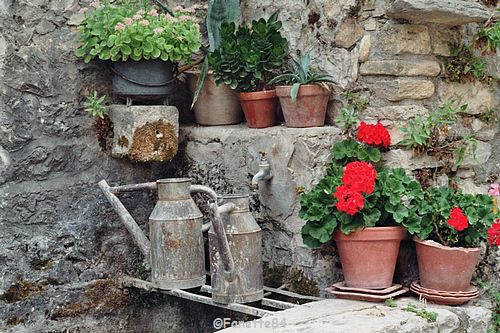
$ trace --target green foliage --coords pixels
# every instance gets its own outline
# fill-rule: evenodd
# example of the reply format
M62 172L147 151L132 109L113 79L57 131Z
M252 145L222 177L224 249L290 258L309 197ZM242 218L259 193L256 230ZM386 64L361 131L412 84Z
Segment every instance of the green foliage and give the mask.
M422 217L420 230L415 234L420 238L424 240L428 239L436 241L447 246L475 247L479 246L480 242L487 240L488 234L488 229L499 214L493 212L493 198L487 195L477 194L475 195L462 193L460 190L456 190L446 187L429 187L424 193L423 197L416 198L417 214ZM448 224L450 213L453 207L459 207L467 217L469 226L460 232Z
M448 130L448 126L458 120L459 114L465 112L467 108L466 104L459 106L455 105L455 101L453 99L444 102L441 106L424 117L419 116L407 122L407 126L400 129L404 135L404 139L397 143L406 148L437 155L441 157L451 156L456 155L455 167L459 167L469 152L474 156L477 145L477 141L473 135L464 135L461 140L453 140L447 137Z
M210 0L208 6L207 18L206 19L207 32L209 43L209 50L212 52L220 46L220 27L223 22L235 22L238 20L240 13L239 0ZM209 70L209 62L208 57L205 57L196 86L191 106L191 109L196 102L202 89Z
M88 112L89 112L92 117L97 118L97 117L103 119L107 115L107 111L104 105L104 102L106 98L106 95L99 97L96 91L92 91L94 92L89 96L87 96L86 101L84 104L84 110Z
M335 206L336 200L333 195L342 182L343 168L347 163L355 160L376 163L380 161L380 152L377 148L367 147L352 140L345 140L336 144L332 148L332 161L327 170L326 174L310 192L302 194L300 199L301 207L299 216L307 222L302 229L303 242L309 247L318 247L330 240L333 232L337 230L347 234L361 228L379 226L401 225L407 228L410 233L422 233L420 225L420 218L416 213L416 207L415 202L417 198L423 198L423 193L419 183L407 176L404 169L389 169L381 166L377 166L377 177L374 188L373 193L365 196L364 208L353 216L337 210Z
M485 55L491 53L496 53L498 48L500 47L500 22L498 21L496 22L492 21L480 30L474 37L474 43L475 47L481 50L482 54Z
M419 308L412 304L408 304L406 308L403 308L404 311L411 312L415 313L416 315L421 317L425 319L429 322L435 322L437 319L438 314L436 312L430 311L427 310L423 308Z
M500 110L496 109L492 109L487 112L482 113L478 115L477 116L478 119L484 122L493 124L498 123L500 123L500 116L498 111Z
M210 0L209 2L206 22L207 26L207 30L208 38L210 46L210 51L214 51L216 49L220 46L220 35L219 31L220 27L223 22L236 22L240 14L240 7L239 0Z
M98 59L115 61L132 59L137 61L143 59L158 59L175 62L190 61L192 54L198 51L201 45L200 39L199 26L187 12L177 12L174 17L164 14L160 14L151 6L141 5L137 2L129 0L123 0L112 4L107 1L101 4L94 2L97 8L87 13L80 27L80 32L78 36L78 41L81 45L75 52L76 56L82 57L86 63L97 57Z
M361 94L348 90L345 95L347 101L347 105L342 108L339 113L335 119L336 124L344 130L344 133L349 133L356 127L358 123L359 113L365 110L368 105L368 99Z
M291 98L293 103L296 103L297 96L301 85L319 83L326 89L330 90L329 86L325 83L329 82L334 83L332 76L317 73L316 69L310 67L311 58L310 57L310 52L306 52L299 62L297 59L292 58L294 64L293 69L283 74L277 76L270 81L268 85L272 85L279 83L292 86L291 91Z
M409 121L406 127L399 128L405 134L405 138L401 141L397 143L406 148L421 150L425 151L432 148L437 141L435 136L438 136L444 126L454 123L458 118L458 114L465 111L467 109L467 105L463 105L459 107L455 106L455 100L447 100L438 109L431 112L427 116L423 117L419 116Z
M282 67L288 44L287 40L280 34L282 23L277 20L277 13L275 13L268 20L262 19L252 22L251 28L244 26L237 27L234 23L225 22L221 24L220 33L221 42L220 47L209 54L209 63L214 73L214 77L217 84L225 84L238 91L258 91L263 89L273 75L273 71Z
M385 302L385 304L386 306L394 308L398 306L397 305L394 299L395 298L390 297L392 298L388 298Z
M444 63L444 72L443 76L447 81L456 82L473 82L477 80L490 82L491 78L487 72L486 63L480 58L474 55L473 49L469 46L461 45L455 45L450 48L450 56L446 57L441 57L441 59Z

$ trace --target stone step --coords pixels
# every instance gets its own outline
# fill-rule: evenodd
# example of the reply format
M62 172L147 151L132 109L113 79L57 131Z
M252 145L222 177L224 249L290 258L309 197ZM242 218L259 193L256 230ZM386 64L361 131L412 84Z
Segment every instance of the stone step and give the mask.
M351 332L376 333L395 332L399 333L422 332L469 332L474 333L487 332L491 317L491 311L483 307L478 306L470 302L465 305L453 307L449 306L419 303L418 299L407 297L396 300L396 307L390 307L382 303L374 303L337 299L328 299L321 301L309 303L256 320L237 324L232 322L226 318L226 326L222 326L222 321L214 321L214 328L230 327L219 332L227 333L249 332L262 333L289 333L298 332L305 333L314 332L347 333ZM410 304L437 314L436 322L431 322L413 313L403 310Z
M491 16L486 8L479 3L471 1L455 0L396 0L388 10L387 15L392 18L408 20L412 22L423 23L433 23L447 25L461 25L474 22L482 22L487 20Z

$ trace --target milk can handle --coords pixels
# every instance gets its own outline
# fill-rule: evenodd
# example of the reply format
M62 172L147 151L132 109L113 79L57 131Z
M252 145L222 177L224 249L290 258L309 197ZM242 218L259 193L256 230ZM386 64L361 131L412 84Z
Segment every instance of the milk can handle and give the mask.
M212 223L213 227L217 240L217 246L221 256L225 271L230 273L234 271L234 262L229 246L228 242L222 223L219 210L218 203L218 197L215 191L210 188L206 186L200 185L191 185L190 190L191 193L200 192L209 195L214 202L214 203L209 206L213 210L214 216Z

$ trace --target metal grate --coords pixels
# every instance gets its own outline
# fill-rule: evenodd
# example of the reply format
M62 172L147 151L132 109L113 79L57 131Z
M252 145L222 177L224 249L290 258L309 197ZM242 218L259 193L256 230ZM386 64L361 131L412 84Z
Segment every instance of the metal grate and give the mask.
M253 305L232 303L230 304L223 304L214 302L210 297L199 293L211 293L211 287L207 285L202 286L197 290L193 289L187 290L177 290L179 289L167 290L159 289L155 288L151 282L127 276L123 276L119 281L122 286L127 287L133 287L153 292L157 292L209 305L234 311L258 317L264 317L275 313L282 310L293 308L300 305L265 297L259 302L251 303ZM277 294L298 299L310 301L319 301L323 298L311 296L302 295L278 288L264 287L267 297L273 294Z

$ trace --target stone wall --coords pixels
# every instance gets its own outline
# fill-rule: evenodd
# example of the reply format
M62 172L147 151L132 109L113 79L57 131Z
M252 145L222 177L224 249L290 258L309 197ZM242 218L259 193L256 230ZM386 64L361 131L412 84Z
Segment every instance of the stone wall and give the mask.
M297 185L310 189L321 176L328 161L330 145L341 138L340 129L335 126L311 129L288 129L281 126L266 130L250 130L243 125L221 128L181 127L181 144L176 159L169 163L132 163L126 160L112 158L101 149L92 130L92 121L82 108L82 100L92 90L109 93L109 72L103 63L84 64L73 55L76 26L81 19L78 9L90 1L1 0L0 9L0 296L0 330L18 332L90 331L95 332L137 331L141 328L150 331L209 331L212 318L237 316L199 305L140 293L126 293L112 283L118 274L144 275L146 268L141 255L95 184L103 178L111 184L138 183L171 176L189 175L195 182L212 186L221 193L250 192L249 181L258 169L258 151L265 150L269 152L275 178L252 195L252 209L264 232L264 258L268 283L303 281L295 287L297 291L311 293L342 277L334 250L313 251L301 244L300 229L303 223L298 217ZM467 103L471 113L477 115L498 107L498 86L446 84L438 76L441 69L435 55L448 54L447 41L457 39L469 40L478 25L473 23L459 27L422 22L408 23L391 19L386 13L394 1L375 0L297 1L243 1L241 5L244 22L279 10L291 51L311 49L316 64L334 76L338 86L330 104L330 119L344 102L343 94L346 89L357 89L371 99L366 116L383 120L397 138L399 126L416 115L428 112L449 95ZM462 185L469 190L484 191L492 175L499 176L500 166L498 128L475 117L470 126L478 135L482 168L465 165L460 172ZM124 202L143 227L155 200L152 192L123 196ZM386 157L389 162L415 169L431 166L436 161L414 158L408 151L394 150ZM488 277L498 276L500 253L491 253L480 270ZM498 74L498 58L489 57L489 68Z

